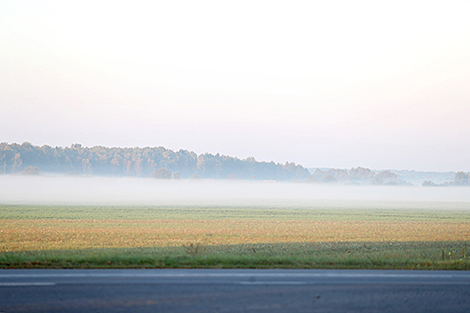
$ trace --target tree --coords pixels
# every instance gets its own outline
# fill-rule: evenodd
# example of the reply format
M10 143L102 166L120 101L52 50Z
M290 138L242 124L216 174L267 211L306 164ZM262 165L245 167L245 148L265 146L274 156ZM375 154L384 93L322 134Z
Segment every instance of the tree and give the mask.
M20 153L16 153L13 159L11 160L13 161L12 168L12 172L14 172L14 173L19 171L22 164L21 155Z
M38 167L34 166L29 166L25 168L24 167L23 173L22 171L23 175L38 175L40 174L39 169Z
M470 185L470 173L466 173L461 171L456 173L454 179L453 184L459 186L463 186Z
M89 159L82 159L82 163L83 171L84 174L87 174L91 175L92 173L91 167L91 163Z
M391 172L387 170L381 172L376 175L374 180L372 183L377 185L388 184L396 184L398 176L394 173Z
M322 180L321 179L322 183L336 183L337 181L337 180L334 176L329 175L325 176Z
M314 175L310 175L307 179L307 182L312 183L317 182L317 180Z
M370 169L361 167L356 167L358 168L351 168L351 170L349 172L349 179L355 181L362 181L369 180L373 179L375 174Z
M172 172L169 170L165 168L161 168L159 169L154 171L152 175L154 178L159 179L171 179L172 177Z

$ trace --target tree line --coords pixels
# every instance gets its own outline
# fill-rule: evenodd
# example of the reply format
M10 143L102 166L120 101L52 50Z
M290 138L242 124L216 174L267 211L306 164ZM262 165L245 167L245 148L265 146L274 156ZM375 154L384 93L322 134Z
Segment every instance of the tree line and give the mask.
M96 146L92 147L85 147L80 144L74 144L69 147L34 146L30 143L26 142L22 144L0 143L0 174L13 174L36 175L43 173L60 174L71 176L118 176L151 177L162 179L192 178L265 180L304 181L315 183L368 184L379 185L404 185L409 184L395 173L387 170L378 172L362 167L348 169L317 169L311 174L303 166L288 162L283 164L271 162L260 162L251 157L244 159L218 154L205 153L198 155L194 152L186 150L174 151L163 147L125 148ZM470 173L462 172L457 172L453 180L439 184L431 181L423 181L422 186L470 186Z
M470 186L470 173L462 172L464 171L460 171L456 173L454 178L453 181L441 183L442 184L437 184L431 181L425 181L421 184L426 187L441 186Z
M229 179L280 180L292 181L299 180L306 180L310 175L308 170L302 166L287 162L283 164L271 162L260 162L251 157L244 159L218 154L203 153L198 155L191 151L184 150L174 151L163 147L125 148L96 146L92 147L85 147L80 144L74 144L69 147L34 146L30 143L26 142L22 144L0 143L0 174L11 174L20 173L32 175L42 173L53 173L69 175L126 176L163 178L196 178Z
M328 183L334 183L353 184L361 185L365 184L376 185L411 185L411 184L392 171L386 170L376 172L370 169L362 167L357 167L349 170L332 168L323 170L317 168L308 179L309 182ZM428 187L429 186L470 186L470 173L460 171L455 173L454 180L441 183L437 183L427 180L423 181L422 186Z
M313 182L330 183L337 183L337 182L349 184L362 184L385 185L404 185L409 183L399 178L397 174L387 170L381 171L377 173L368 168L360 167L356 168L352 168L348 171L347 169L339 169L333 168L324 170L320 169L316 169L313 174L309 177L309 181Z

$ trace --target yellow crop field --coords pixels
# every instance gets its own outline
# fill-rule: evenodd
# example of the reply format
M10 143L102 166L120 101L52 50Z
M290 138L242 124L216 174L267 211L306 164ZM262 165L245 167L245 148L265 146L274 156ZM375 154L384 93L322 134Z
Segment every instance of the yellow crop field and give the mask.
M0 207L0 268L35 267L64 267L69 268L86 267L238 267L341 268L417 268L440 269L470 269L470 259L467 252L470 244L470 211L464 209L435 211L423 210L371 210L311 209L229 208L178 208L38 207Z
M379 221L303 221L293 220L271 221L249 220L129 220L58 220L54 219L40 220L8 220L2 219L0 223L2 227L0 235L0 251L61 250L95 248L123 248L180 246L192 244L211 245L253 244L266 243L355 242L381 242L385 241L398 242L423 241L470 241L470 222L405 221L401 222Z

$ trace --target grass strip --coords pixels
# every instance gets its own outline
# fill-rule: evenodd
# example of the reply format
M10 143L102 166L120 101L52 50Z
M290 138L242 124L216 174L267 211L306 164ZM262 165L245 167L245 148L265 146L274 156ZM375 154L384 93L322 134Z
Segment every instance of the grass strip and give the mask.
M464 242L352 242L340 243L309 243L234 245L208 246L191 245L178 247L149 248L105 249L88 249L80 250L8 252L0 253L0 268L139 268L291 268L316 269L320 268L355 269L417 269L436 270L440 269L457 270L470 270L470 259L467 254L470 243Z

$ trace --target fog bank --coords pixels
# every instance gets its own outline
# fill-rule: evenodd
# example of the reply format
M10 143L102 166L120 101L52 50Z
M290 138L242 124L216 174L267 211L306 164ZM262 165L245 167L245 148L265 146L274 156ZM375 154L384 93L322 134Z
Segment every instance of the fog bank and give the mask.
M258 206L322 206L329 207L339 206L343 207L352 206L401 206L426 202L426 207L446 207L446 203L465 209L470 209L470 187L426 187L404 186L352 186L298 183L206 180L161 180L146 178L65 177L23 176L3 175L0 178L0 204L49 204L72 205L178 205L207 206L218 205L239 206L243 205Z

